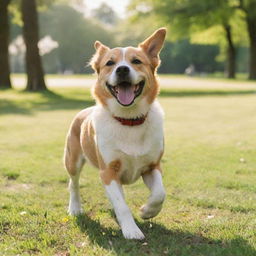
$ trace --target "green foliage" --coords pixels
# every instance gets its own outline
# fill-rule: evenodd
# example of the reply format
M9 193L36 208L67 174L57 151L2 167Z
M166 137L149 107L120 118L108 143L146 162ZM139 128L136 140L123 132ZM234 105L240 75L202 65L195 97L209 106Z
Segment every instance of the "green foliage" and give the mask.
M217 56L219 53L218 47L213 45L208 45L192 44L187 40L179 40L175 42L170 42L170 38L172 35L170 31L168 31L167 35L171 34L168 39L165 43L160 55L161 59L161 64L159 68L159 73L184 73L185 69L190 65L193 64L198 72L211 72L223 70L223 64L216 61ZM115 37L117 38L117 43L121 46L125 46L129 45L136 46L152 33L156 29L163 25L159 22L157 22L157 17L153 17L152 15L147 15L142 18L132 16L131 20L127 20L126 22L120 24L116 29ZM152 24L152 26L148 26L148 24Z
M95 19L106 25L110 25L112 26L117 24L119 19L117 15L113 9L108 5L106 3L102 3L98 8L93 10L92 15Z
M237 58L237 69L241 72L245 73L248 72L248 65L247 65L249 57L249 52L247 47L240 47L239 49L238 47Z
M150 13L154 13L160 17L165 22L169 25L172 34L172 38L175 37L176 39L183 38L187 38L196 31L200 31L208 28L214 25L219 24L223 25L228 24L231 18L234 14L234 9L229 7L227 1L217 0L208 0L210 1L196 0L189 1L185 0L166 0L162 1L158 0L133 0L133 6L144 4L144 5L148 5L147 11Z
M9 180L16 180L19 176L20 174L17 172L9 171L7 171L2 174Z
M86 66L95 51L93 46L95 41L99 40L110 46L114 45L114 38L111 31L91 19L86 19L83 14L67 4L60 4L68 1L63 0L53 1L43 0L38 2L39 10L40 10L39 14L40 36L41 38L47 35L51 35L52 39L58 42L59 47L43 57L44 68L47 73L55 73L69 71L77 73L91 72L91 68L86 68ZM19 8L20 1L16 2L10 7L12 16L11 37L12 40L22 33L21 23L19 20L20 13ZM59 4L55 4L56 1Z
M157 15L162 22L167 24L169 28L171 40L185 39L190 39L192 43L207 44L212 44L219 45L221 55L217 59L221 61L227 60L229 71L228 72L231 78L235 72L235 48L239 45L243 46L248 44L246 29L246 25L244 21L244 15L238 5L243 2L242 0L238 1L233 1L211 0L207 1L201 0L193 0L189 1L185 0L133 0L130 9L134 8L136 10L135 15L140 16L142 12L142 16L149 15ZM254 0L248 0L251 4Z
M117 39L118 46L119 45L125 47L128 45L136 47L138 46L138 44L145 40L149 35L153 33L155 29L160 28L155 20L156 19L149 16L147 16L143 18L143 22L140 21L142 20L135 20L131 21L130 19L127 19L122 22L120 22L116 28L114 30L114 35ZM147 25L151 23L151 26Z
M85 18L83 14L68 4L66 0L51 1L45 0L38 1L40 8L40 25L41 37L49 35L59 44L59 47L50 53L43 56L44 69L49 73L56 73L68 71L78 73L88 73L93 70L85 67L95 51L93 45L97 39L110 46L136 46L155 30L161 26L168 26L167 42L161 54L162 64L158 71L161 73L173 72L182 73L190 64L194 64L198 72L207 72L218 71L224 67L223 62L226 58L226 53L227 43L224 36L223 22L229 22L232 28L232 37L236 45L246 46L248 42L245 30L244 15L242 11L234 7L236 1L223 1L206 1L198 0L188 1L182 0L178 1L170 0L159 1L155 0L134 0L130 8L129 18L124 20L117 19L116 15L111 8L105 5L95 10L93 18ZM247 56L242 49L239 53L239 61L238 65L239 71L247 71ZM12 40L21 33L21 27L16 24L12 25ZM68 3L76 4L80 1L75 0ZM133 13L139 13L139 17L135 15ZM232 11L228 6L232 5Z
M254 0L229 0L231 5L235 8L237 8L239 9L248 16L248 18L252 19L252 20L256 18L256 1Z
M9 4L8 8L12 18L11 19L12 23L16 24L20 26L22 25L21 12L20 13L21 0L17 0L15 1L11 1L11 4Z
M170 28L172 41L182 38L197 38L196 42L199 43L213 44L220 43L225 37L225 33L220 33L217 26L224 26L231 25L235 32L235 42L237 43L244 42L246 36L242 37L240 32L245 33L245 26L241 12L235 8L229 1L215 0L204 1L202 0L194 0L190 1L182 0L179 1L175 0L166 0L162 1L156 0L134 0L132 6L133 7L142 4L148 5L148 11L151 15L152 11L165 22ZM200 39L197 35L206 30L208 31L207 38L204 37ZM217 31L211 29L212 27L217 28Z
M219 62L215 61L219 53L219 48L215 45L208 45L192 44L187 40L180 40L174 43L166 42L165 46L160 55L161 59L161 65L158 72L165 73L183 73L188 66L193 64L195 68L196 72L204 73L211 73L215 71L219 71L223 70L223 65Z
M21 12L20 8L21 4L21 0L14 0L16 1L11 1L11 3L8 7L12 18L12 23L13 23L19 26L22 26ZM44 11L53 4L57 2L58 3L67 3L70 1L68 0L36 0L37 8L40 11Z
M44 58L45 70L50 73L63 72L70 69L76 73L84 73L85 71L89 72L89 69L85 70L85 66L89 61L95 51L93 46L95 41L99 40L108 45L113 46L113 37L110 31L108 31L98 24L94 23L90 20L84 18L83 14L71 7L66 5L55 5L46 12L41 14L40 18L41 30L41 36L49 35L59 43L59 47Z

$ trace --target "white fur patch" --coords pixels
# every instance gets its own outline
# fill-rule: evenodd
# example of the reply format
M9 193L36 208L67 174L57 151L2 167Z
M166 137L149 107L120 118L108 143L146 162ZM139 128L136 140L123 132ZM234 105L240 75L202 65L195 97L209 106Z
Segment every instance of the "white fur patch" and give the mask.
M121 125L117 120L115 120L110 112L99 105L94 113L93 119L93 123L95 131L97 145L105 163L108 164L115 159L119 159L122 163L120 172L121 174L121 179L124 184L134 183L146 169L147 170L148 166L158 160L160 155L163 151L163 114L160 106L156 101L149 107L147 118L143 124L133 127Z
M122 232L125 238L130 239L143 239L144 237L143 233L140 230L137 226L134 220L130 210L125 202L121 186L117 182L113 180L109 185L105 185L106 192L112 204L117 218L122 230Z
M164 187L162 181L162 176L160 172L160 171L155 169L150 173L143 175L143 178L144 182L150 190L151 194L146 205L142 206L141 211L141 217L145 219L154 217L155 216L159 213L162 207L163 202L165 198L165 192Z
M80 174L78 171L77 174L75 176L71 176L70 179L69 187L70 193L70 198L68 212L71 215L78 215L82 213L83 211L82 207L81 206L81 202L79 188L79 178Z
M150 106L147 102L146 98L140 99L136 98L133 104L127 107L124 107L119 104L115 98L111 98L107 100L108 107L111 113L115 116L126 118L134 118L138 116L139 115L146 115L149 110Z
M110 75L108 79L108 83L114 86L117 84L117 78L116 71L118 67L122 66L126 66L128 67L130 71L130 75L132 83L135 84L139 83L143 78L140 73L135 70L130 64L131 63L127 62L125 56L127 48L120 48L120 49L122 52L122 60L118 62Z

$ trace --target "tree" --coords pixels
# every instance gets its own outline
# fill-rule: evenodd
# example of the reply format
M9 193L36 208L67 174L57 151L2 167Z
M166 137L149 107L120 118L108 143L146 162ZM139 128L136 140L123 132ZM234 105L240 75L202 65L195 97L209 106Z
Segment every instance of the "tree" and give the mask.
M9 61L8 51L9 39L9 32L8 11L8 6L10 2L10 0L0 0L0 70L0 88L11 88L10 74Z
M39 52L38 43L39 39L39 35L38 16L37 11L36 0L22 0L21 4L21 8L23 24L23 35L26 47L26 63L27 79L27 83L26 90L33 91L46 90L47 88L45 84L44 77L44 73Z
M245 20L247 25L247 29L249 38L250 46L250 53L249 72L249 79L256 79L256 1L254 0L238 0L238 3L235 5L244 13L245 17Z
M43 57L43 61L48 64L45 65L47 72L53 73L56 72L71 72L78 73L91 72L90 68L86 69L86 65L90 60L95 51L93 46L95 41L99 40L110 46L115 46L116 44L114 41L115 38L111 31L107 30L104 26L89 19L84 17L83 13L80 12L68 5L59 4L55 4L46 11L40 14L41 36L50 35L52 39L58 42L59 46L49 54Z
M224 28L226 34L226 38L228 43L227 52L227 66L226 64L227 76L229 78L235 78L236 68L236 50L232 37L232 28L230 24L223 24L223 28Z
M165 23L169 24L171 28L171 34L172 36L176 35L176 38L189 38L196 32L205 30L213 26L221 25L226 33L224 33L227 43L227 75L230 79L235 77L235 67L236 51L232 36L232 27L230 23L231 18L234 16L235 10L229 6L227 1L219 0L210 0L206 1L202 0L190 0L192 1L182 0L179 1L175 0L134 0L134 5L141 3L148 5L142 9L150 13L154 12L160 19L165 21Z
M98 8L93 10L93 17L97 19L104 24L112 26L117 24L118 20L118 17L116 13L110 6L105 3L102 3Z
M223 63L217 60L217 58L220 53L218 45L214 42L210 44L211 45L198 42L194 43L186 39L177 40L173 40L174 35L172 31L168 33L170 36L166 41L163 49L162 49L160 54L161 64L158 69L158 73L177 73L182 74L189 65L193 64L197 71L201 73L209 73L223 70ZM151 11L150 15L144 14L138 16L129 14L130 18L119 24L115 28L115 37L117 41L117 45L125 47L126 46L136 46L153 31L164 25L161 20L158 24L158 19ZM132 12L135 10L132 7Z

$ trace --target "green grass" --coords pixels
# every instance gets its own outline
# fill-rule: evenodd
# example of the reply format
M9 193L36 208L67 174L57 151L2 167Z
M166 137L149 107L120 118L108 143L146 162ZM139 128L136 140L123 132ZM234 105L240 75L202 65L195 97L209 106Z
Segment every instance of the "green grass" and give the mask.
M166 113L165 120L166 149L162 162L164 173L164 183L168 194L161 214L150 221L144 221L139 218L139 208L145 201L148 195L148 191L141 181L125 188L127 201L133 212L139 226L147 237L145 241L128 241L123 238L101 184L97 170L87 166L84 168L81 179L81 192L85 214L77 218L67 216L68 192L67 187L68 177L62 165L63 146L67 130L74 115L81 109L93 104L89 92L82 88L60 88L48 93L33 93L6 90L0 92L0 255L129 255L226 256L249 256L256 255L256 174L256 90L241 91L237 90L176 90L164 90L159 99Z

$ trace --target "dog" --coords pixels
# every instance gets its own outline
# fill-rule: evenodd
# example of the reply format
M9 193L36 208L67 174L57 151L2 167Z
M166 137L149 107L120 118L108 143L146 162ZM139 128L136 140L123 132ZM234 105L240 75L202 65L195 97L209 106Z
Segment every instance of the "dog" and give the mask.
M68 211L69 215L80 215L82 211L79 189L79 180L80 172L85 162L89 162L99 170L101 179L108 197L111 202L124 237L128 239L144 239L144 235L135 222L131 212L125 201L122 185L133 183L142 176L144 182L151 192L146 204L141 207L141 218L146 219L156 216L160 211L165 198L165 191L162 180L162 174L160 161L164 151L163 118L163 111L156 98L159 92L159 85L156 72L160 62L159 54L163 46L166 34L166 28L160 28L136 47L116 48L111 49L97 40L94 45L96 52L90 63L97 75L97 81L92 89L92 93L96 101L96 105L85 109L78 113L72 123L67 136L64 155L64 165L70 176L69 188L70 192L70 198Z

